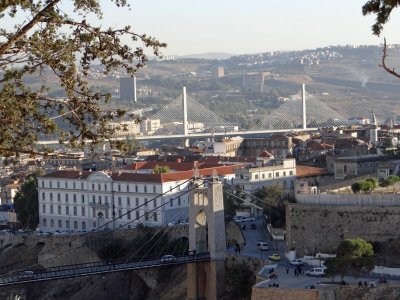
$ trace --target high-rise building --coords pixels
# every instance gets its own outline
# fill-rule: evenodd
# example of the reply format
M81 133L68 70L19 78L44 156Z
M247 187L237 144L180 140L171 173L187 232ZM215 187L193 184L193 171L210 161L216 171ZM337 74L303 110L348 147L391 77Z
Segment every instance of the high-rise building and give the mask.
M133 102L137 102L136 93L136 78L135 76L133 77L121 77L120 80L120 99L123 100L127 100Z
M262 73L252 72L254 73L249 73L243 74L242 88L246 91L261 92L265 92L266 90L266 83L265 85L266 77L271 73L267 72L260 72Z

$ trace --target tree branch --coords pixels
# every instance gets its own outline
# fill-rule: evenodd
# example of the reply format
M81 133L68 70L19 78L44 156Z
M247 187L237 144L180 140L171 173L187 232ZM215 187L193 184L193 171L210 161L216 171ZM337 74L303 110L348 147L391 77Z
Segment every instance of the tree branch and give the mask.
M54 0L39 12L29 23L24 26L13 36L5 43L0 46L0 55L5 54L6 51L13 45L18 41L44 17L60 0Z
M400 78L400 74L396 72L394 68L389 68L386 64L386 59L388 56L387 51L387 47L386 38L384 38L384 43L382 53L383 51L381 63L379 66L381 67L390 74L398 78Z

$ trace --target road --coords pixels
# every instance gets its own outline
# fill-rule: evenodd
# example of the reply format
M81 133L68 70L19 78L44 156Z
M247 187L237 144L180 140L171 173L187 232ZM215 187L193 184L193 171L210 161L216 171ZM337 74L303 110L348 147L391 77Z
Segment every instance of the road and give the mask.
M243 233L247 243L242 248L240 254L242 256L247 256L261 259L268 260L268 256L274 253L279 253L282 259L282 260L275 263L279 266L274 270L278 277L274 282L279 284L279 287L288 288L294 288L303 289L307 286L313 285L316 286L318 282L324 283L341 282L341 277L337 276L326 278L311 277L304 275L295 276L294 272L295 268L294 266L290 265L285 255L284 241L272 241L272 238L268 232L264 231L262 223L262 218L258 218L255 222L242 223L247 225ZM355 277L345 276L344 279L347 283L356 285L361 280L362 282L366 281L368 285L371 280L378 282L378 276L366 276L358 278ZM258 240L267 241L271 249L266 251L261 251L257 245ZM398 283L399 279L388 279L388 283ZM250 223L256 223L256 229L250 229ZM229 249L227 253L237 255L233 249ZM306 271L312 268L312 266L305 266L302 268ZM289 268L287 273L286 268Z

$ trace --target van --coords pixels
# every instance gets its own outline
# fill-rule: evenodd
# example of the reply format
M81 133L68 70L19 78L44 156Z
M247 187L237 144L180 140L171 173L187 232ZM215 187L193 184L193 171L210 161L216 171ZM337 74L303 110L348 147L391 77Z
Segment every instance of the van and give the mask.
M323 268L313 268L310 270L306 271L306 275L308 276L312 276L321 277L325 276L325 269Z

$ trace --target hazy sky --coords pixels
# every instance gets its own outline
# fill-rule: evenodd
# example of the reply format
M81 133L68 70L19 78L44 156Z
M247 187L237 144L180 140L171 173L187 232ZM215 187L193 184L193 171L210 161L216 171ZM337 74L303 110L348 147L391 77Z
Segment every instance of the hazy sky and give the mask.
M361 44L378 44L382 42L385 35L389 43L400 43L400 8L395 10L381 37L372 36L371 27L374 21L374 16L364 17L361 12L362 5L368 0L225 0L130 0L132 7L131 12L107 6L105 20L113 25L130 24L137 32L149 34L168 44L168 48L162 52L168 55L174 54L178 55L211 52L226 52L235 54L248 53L254 53L279 50L297 50L332 45Z

